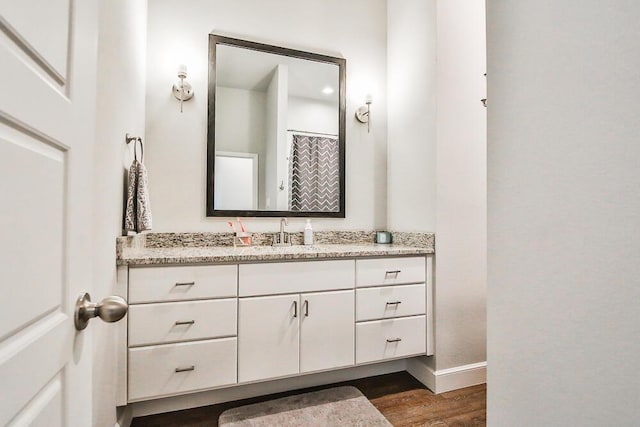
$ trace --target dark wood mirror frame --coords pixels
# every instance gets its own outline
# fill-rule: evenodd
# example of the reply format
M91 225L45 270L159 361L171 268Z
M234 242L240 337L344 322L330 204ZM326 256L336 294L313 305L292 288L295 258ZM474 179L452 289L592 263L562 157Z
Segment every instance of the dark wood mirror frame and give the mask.
M346 156L345 143L346 103L346 59L335 57L243 40L213 34L209 34L209 41L208 110L207 131L207 172L206 195L206 216L211 217L307 217L332 218L345 218L346 193L345 188ZM214 205L215 153L216 63L216 45L224 45L244 48L291 57L332 64L337 64L339 72L339 112L338 116L339 170L339 187L340 193L339 210L334 212L306 211L231 210L215 210Z

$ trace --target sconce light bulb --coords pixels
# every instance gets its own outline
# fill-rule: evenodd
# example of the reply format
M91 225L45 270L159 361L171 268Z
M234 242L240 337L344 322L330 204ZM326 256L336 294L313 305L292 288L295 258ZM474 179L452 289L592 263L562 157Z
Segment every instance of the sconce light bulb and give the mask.
M177 74L179 78L186 78L187 76L187 66L183 64L180 64L178 67Z
M372 102L372 95L370 94L366 94L365 99L365 103L367 104L371 104Z

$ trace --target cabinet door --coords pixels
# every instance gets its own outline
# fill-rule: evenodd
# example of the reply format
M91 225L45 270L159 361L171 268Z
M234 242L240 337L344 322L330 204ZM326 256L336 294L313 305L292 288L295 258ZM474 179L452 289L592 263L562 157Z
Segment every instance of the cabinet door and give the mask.
M300 372L309 372L353 365L354 361L355 346L354 333L355 328L354 319L354 290L344 291L313 293L301 295Z
M247 382L296 374L299 372L299 327L300 303L298 294L290 295L243 298L239 300L238 346L238 382Z

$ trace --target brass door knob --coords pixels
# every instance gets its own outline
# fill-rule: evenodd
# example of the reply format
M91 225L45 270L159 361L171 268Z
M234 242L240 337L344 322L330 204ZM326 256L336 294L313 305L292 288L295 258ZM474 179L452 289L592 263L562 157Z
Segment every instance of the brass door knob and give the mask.
M125 316L128 310L128 304L125 299L119 296L108 296L98 303L91 302L90 294L85 292L79 296L76 302L75 314L74 318L76 330L82 330L86 328L91 318L98 317L104 321L110 323L119 321Z

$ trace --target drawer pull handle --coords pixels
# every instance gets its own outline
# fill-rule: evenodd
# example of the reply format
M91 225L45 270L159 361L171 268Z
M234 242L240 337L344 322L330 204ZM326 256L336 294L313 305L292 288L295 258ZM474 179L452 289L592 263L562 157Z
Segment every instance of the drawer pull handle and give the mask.
M386 305L396 305L396 306L402 303L400 302L402 301L395 301L391 302L387 302Z
M195 285L195 281L191 281L193 282L179 282L175 283L176 288L177 287L186 286L193 286Z
M195 324L195 320L192 320L188 321L176 321L175 324L176 326L187 325L191 325Z
M294 312L293 317L296 318L297 318L298 314L298 302L296 301L293 302L294 308Z
M393 339L386 339L387 343L393 343L402 341L402 339L400 338L395 338Z
M190 366L185 368L175 368L175 372L178 373L184 372L193 371L195 370L195 366L193 365Z
M307 300L306 299L304 303L305 309L305 317L308 317L309 315L309 301Z
M385 277L386 275L390 275L392 274L397 276L400 272L401 274L401 270L393 270L391 271L386 271L385 273Z

